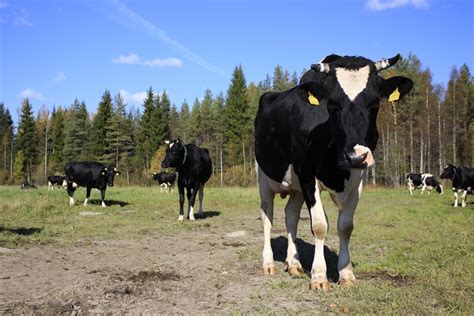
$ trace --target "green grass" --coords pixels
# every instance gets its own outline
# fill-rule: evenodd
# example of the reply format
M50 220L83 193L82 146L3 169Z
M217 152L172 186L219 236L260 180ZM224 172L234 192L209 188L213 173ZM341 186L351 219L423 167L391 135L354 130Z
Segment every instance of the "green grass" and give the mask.
M418 190L412 197L403 189L365 189L355 217L354 230L351 242L351 250L355 273L359 280L357 288L345 289L332 284L332 292L325 294L308 291L309 276L295 279L281 272L275 277L266 280L263 287L250 294L253 313L267 313L268 301L285 299L301 303L298 312L342 312L346 305L354 313L409 314L456 313L473 314L472 298L474 293L473 270L473 232L474 206L469 204L467 208L452 208L452 194L420 195ZM157 187L147 188L135 187L123 188L115 187L108 190L106 200L113 205L104 209L98 205L99 193L93 190L92 199L97 203L86 207L81 206L85 193L84 188L76 191L76 207L68 207L65 190L49 192L44 188L33 191L22 191L15 187L0 187L0 246L12 248L29 247L33 245L53 243L64 245L98 239L136 239L152 236L167 236L190 230L213 232L244 230L259 236L255 243L248 244L236 251L236 259L250 266L260 266L262 241L258 193L257 188L207 188L205 194L205 210L219 215L202 221L178 223L178 194L160 194ZM325 193L324 200L330 226L329 234L326 243L330 249L339 249L336 226L337 212ZM275 221L273 238L285 237L283 209L286 201L276 197ZM300 221L298 237L308 244L313 244L308 221ZM104 212L102 216L86 217L78 215L83 210ZM287 313L295 312L282 306L280 311ZM307 216L307 211L303 209L302 214Z

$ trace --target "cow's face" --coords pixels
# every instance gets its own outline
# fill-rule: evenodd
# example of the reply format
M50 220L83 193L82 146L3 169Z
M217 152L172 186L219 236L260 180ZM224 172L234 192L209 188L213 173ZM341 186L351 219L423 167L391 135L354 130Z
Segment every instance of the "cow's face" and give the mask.
M185 146L182 143L179 138L171 141L165 141L167 147L166 151L165 156L161 164L162 168L170 168L168 167L176 168L181 166L185 161L187 155Z
M103 169L101 174L104 176L108 186L114 186L114 178L115 176L120 174L120 173L116 168L112 167L107 167Z
M350 168L365 168L375 163L371 152L375 149L378 139L376 121L381 98L388 98L392 101L398 101L412 89L413 84L410 79L403 77L393 77L386 80L379 76L378 72L395 64L399 60L399 55L387 60L375 62L362 57L342 57L335 55L327 56L321 63L310 66L317 73L315 85L308 84L309 92L316 98L317 102L326 102L328 111L333 144L338 152L338 163L343 169Z
M451 164L447 164L444 168L442 173L440 176L441 179L452 179L454 176L456 169L456 167L455 166Z
M158 180L159 174L158 172L154 172L152 175L153 180Z

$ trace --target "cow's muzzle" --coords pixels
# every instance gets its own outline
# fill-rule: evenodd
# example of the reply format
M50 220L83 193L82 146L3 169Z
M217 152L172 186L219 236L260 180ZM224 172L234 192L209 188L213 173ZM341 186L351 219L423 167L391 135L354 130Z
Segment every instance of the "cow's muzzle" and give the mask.
M346 158L349 164L349 168L360 169L364 169L370 167L375 163L371 150L367 147L359 145L355 145L353 150L345 153Z

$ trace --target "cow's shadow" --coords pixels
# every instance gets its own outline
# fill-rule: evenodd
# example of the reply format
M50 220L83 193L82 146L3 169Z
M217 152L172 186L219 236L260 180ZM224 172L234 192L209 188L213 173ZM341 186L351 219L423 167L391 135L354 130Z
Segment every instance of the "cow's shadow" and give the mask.
M314 257L314 245L308 243L301 239L297 239L297 248L299 255L300 261L305 272L309 277L311 274L311 270ZM326 246L324 246L324 254L327 266L327 274L329 281L337 282L339 278L339 273L337 267L338 261L338 257L337 253L330 249ZM280 236L272 239L271 243L274 255L274 260L284 263L286 260L288 241L285 237Z
M220 215L222 213L218 211L203 211L202 213L202 217L199 216L198 213L195 213L195 217L198 219L205 219L215 217Z
M40 233L42 230L42 228L34 227L27 228L25 227L9 228L1 226L0 227L0 232L8 232L14 234L25 236L27 236L32 235L36 233Z
M113 206L118 205L121 207L123 207L129 205L129 203L127 202L115 200L105 200L106 207L107 206ZM99 205L101 205L102 201L98 199L92 199L88 201L88 204Z

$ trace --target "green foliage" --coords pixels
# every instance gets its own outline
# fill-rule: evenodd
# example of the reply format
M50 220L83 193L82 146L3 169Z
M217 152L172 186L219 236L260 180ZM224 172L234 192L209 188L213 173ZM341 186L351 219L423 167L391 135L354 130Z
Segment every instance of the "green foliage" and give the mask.
M63 152L64 156L63 162L82 161L93 159L89 144L90 122L88 113L84 102L79 103L79 102L76 98L74 102L65 113L64 144Z
M108 143L109 138L108 135L108 128L112 119L112 98L110 93L107 89L103 95L101 101L98 106L97 112L92 121L92 129L91 142L92 154L95 160L106 163L110 163L114 161L115 153L114 148L114 144Z
M22 104L21 115L19 123L18 130L16 148L21 151L24 158L23 162L25 166L21 170L25 170L28 181L31 182L31 178L34 165L36 161L37 147L37 136L35 128L35 123L32 108L30 103L28 99L25 99Z
M64 110L60 107L57 109L53 109L51 116L51 136L50 159L50 170L54 173L63 173L63 167L65 163L63 154L64 150L65 140L65 127L64 123L66 114Z

